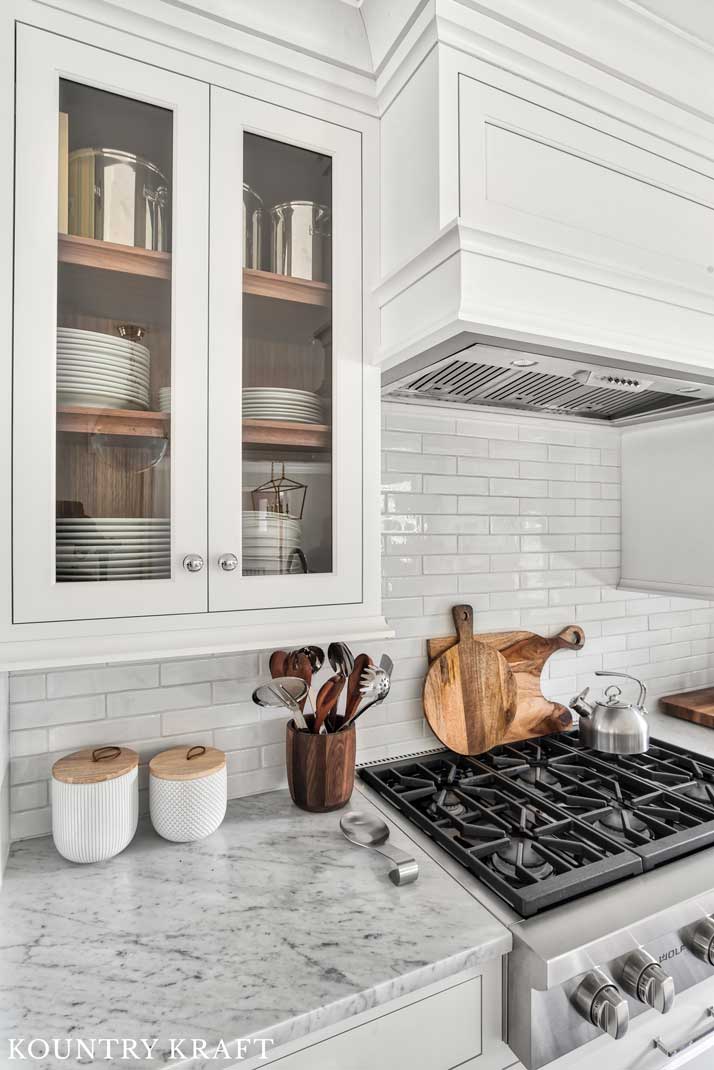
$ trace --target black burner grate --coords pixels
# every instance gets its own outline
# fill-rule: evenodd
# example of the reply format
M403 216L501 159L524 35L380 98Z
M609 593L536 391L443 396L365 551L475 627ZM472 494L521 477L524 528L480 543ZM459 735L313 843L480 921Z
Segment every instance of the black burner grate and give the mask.
M526 916L714 843L714 763L672 746L654 741L646 755L612 757L582 748L576 735L570 734L502 746L474 759L447 752L361 768L360 776L494 891Z

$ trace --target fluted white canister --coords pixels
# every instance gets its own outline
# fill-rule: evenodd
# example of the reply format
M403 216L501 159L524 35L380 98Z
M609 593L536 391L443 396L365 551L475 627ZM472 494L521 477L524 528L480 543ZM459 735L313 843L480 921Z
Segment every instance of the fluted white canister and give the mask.
M109 859L124 850L134 837L138 821L138 753L128 748L109 746L77 751L58 760L52 768L52 832L55 845L61 855L73 862L90 863Z
M224 752L213 747L196 746L172 748L157 755L150 762L150 814L155 829L163 838L176 842L186 842L204 838L216 830L225 816L227 801L227 785L226 758Z

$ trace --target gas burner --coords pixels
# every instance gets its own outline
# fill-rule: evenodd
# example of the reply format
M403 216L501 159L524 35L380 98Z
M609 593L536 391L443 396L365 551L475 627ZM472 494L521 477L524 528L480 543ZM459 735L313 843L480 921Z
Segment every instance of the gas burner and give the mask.
M598 822L606 831L627 835L634 832L648 839L652 839L652 833L645 822L639 816L618 803L612 803L609 811L599 817Z
M554 873L554 867L540 856L531 839L521 836L515 835L510 838L509 842L495 851L491 858L492 865L499 873L507 877L521 879L525 876L534 880L543 880Z
M445 811L450 817L462 817L467 811L466 807L453 790L442 788L429 802L426 809L428 814L435 818L442 816L440 810Z

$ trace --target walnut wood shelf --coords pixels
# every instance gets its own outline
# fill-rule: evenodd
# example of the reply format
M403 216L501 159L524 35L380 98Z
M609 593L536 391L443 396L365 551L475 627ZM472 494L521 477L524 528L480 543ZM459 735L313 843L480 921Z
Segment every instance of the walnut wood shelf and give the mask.
M168 436L171 418L169 413L79 406L57 406L57 430L65 432L164 438Z
M58 406L57 411L57 430L70 433L166 438L169 434L171 415L167 413L79 406ZM329 450L331 442L330 428L326 425L307 424L288 421L271 421L246 418L243 422L243 443L248 446L273 446L292 449Z
M72 235L60 234L58 238L58 258L60 262L74 264L122 273L169 280L171 276L171 253L157 252L141 248Z
M331 288L329 284L263 271L244 269L243 274L243 292L249 294L280 300L329 308L331 301Z
M58 258L61 262L123 273L168 280L171 276L171 254L67 234L58 234ZM331 288L328 284L264 271L243 270L243 292L254 295L285 301L322 307L329 307L331 300Z
M283 421L276 421L253 419L243 419L243 444L250 446L275 446L294 449L329 450L331 443L330 426Z

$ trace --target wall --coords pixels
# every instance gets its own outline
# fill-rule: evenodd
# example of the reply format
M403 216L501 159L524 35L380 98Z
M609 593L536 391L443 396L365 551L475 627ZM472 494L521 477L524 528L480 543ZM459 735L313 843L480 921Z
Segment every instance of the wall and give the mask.
M430 744L420 704L425 637L452 632L450 606L462 600L474 605L478 629L524 627L549 634L574 621L585 627L587 642L581 654L558 653L546 667L545 692L564 701L592 680L592 671L604 666L641 675L655 696L707 683L714 663L713 610L706 601L654 597L618 590L620 489L619 431L598 426L390 404L383 405L383 542L384 610L398 634L388 646L396 665L390 700L365 716L358 733L360 759L407 753ZM145 806L146 760L158 750L181 743L211 742L227 751L231 797L282 787L284 718L256 708L249 699L257 681L268 675L265 653L12 675L10 683L12 838L39 835L49 830L48 776L55 757L84 745L120 742L137 748L141 755ZM306 633L306 643L321 639Z
M7 673L0 673L0 886L2 882L2 878L10 844L10 777L9 754L9 681Z

